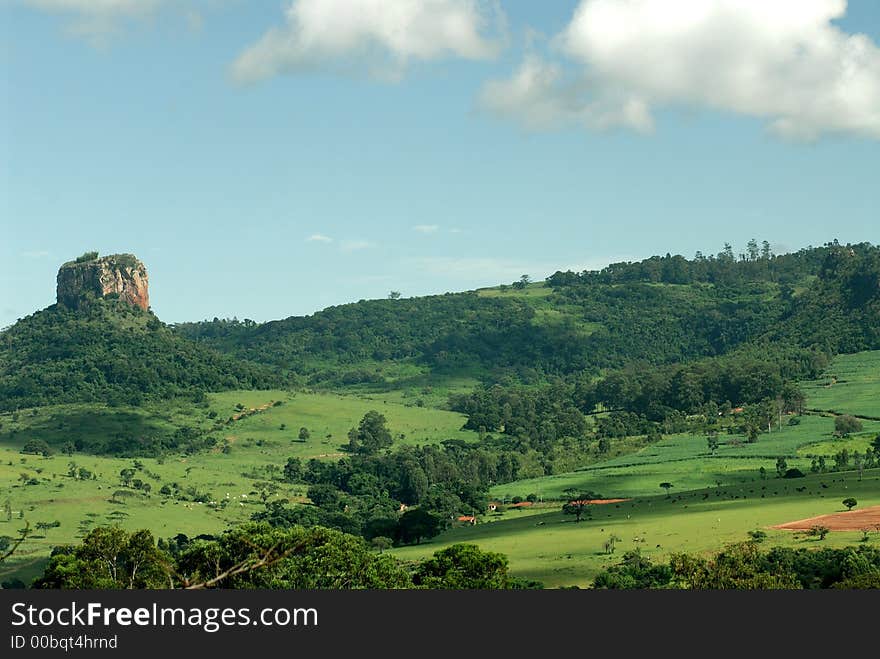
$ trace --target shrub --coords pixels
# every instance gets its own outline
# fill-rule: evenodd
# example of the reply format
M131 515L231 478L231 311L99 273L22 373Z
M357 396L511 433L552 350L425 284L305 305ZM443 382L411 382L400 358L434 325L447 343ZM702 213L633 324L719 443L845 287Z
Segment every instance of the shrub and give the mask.
M852 433L860 432L863 428L862 422L858 419L850 415L841 415L836 417L835 418L835 431L842 436L846 436Z

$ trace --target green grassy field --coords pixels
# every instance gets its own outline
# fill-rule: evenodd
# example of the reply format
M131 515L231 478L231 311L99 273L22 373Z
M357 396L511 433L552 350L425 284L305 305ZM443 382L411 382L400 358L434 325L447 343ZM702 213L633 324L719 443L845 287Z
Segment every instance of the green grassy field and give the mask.
M770 529L773 525L843 510L842 499L853 495L859 502L858 508L880 504L880 469L867 470L860 481L855 471L818 474L808 472L812 456L825 456L829 466L840 449L864 451L880 432L879 422L864 418L864 431L847 438L835 438L833 416L808 415L800 418L800 423L759 435L758 442L747 444L742 437L721 436L719 449L710 456L704 436L674 435L641 449L574 472L495 486L491 494L500 499L535 493L545 501L529 508L486 517L486 523L452 529L423 545L394 549L394 554L404 560L418 560L454 542L475 542L485 549L507 554L514 575L541 580L547 586L588 585L598 572L615 563L626 549L638 548L654 560L662 560L674 551L701 552L718 550L726 543L746 540L748 531L761 528L769 534L765 545L818 547L855 545L863 537L861 532L834 532L821 542L796 532ZM828 371L830 377L802 384L811 409L880 417L880 351L838 357ZM632 501L593 507L593 517L578 524L561 512L561 501L546 501L571 487L599 492L606 497L631 497ZM801 479L776 478L776 457L785 457L789 467L798 467L808 475ZM614 555L605 554L603 544L613 534L620 538ZM673 484L668 497L658 487L664 480ZM880 531L869 531L870 543L880 543ZM762 465L767 472L766 479L759 478ZM838 381L829 387L832 374Z
M127 529L150 528L158 536L211 534L247 518L262 507L263 497L304 500L304 487L285 484L277 476L289 456L335 460L342 455L349 431L370 408L385 414L397 444L425 444L452 438L476 441L476 433L461 430L465 416L433 407L452 391L468 389L474 383L469 377L422 381L415 372L408 387L395 391L361 391L344 395L278 391L237 391L210 395L207 404L171 403L158 409L110 408L96 405L60 406L0 415L0 502L9 501L13 518L0 517L0 536L14 536L27 521L35 531L13 560L0 567L0 580L14 575L26 581L39 573L52 547L77 540L94 526L116 522ZM866 470L861 481L855 472L809 474L811 458L824 455L830 467L839 450L863 451L880 432L880 421L865 419L863 431L845 439L833 436L834 417L813 414L800 417L797 425L784 424L749 444L743 436L723 435L713 455L703 435L672 435L645 447L637 437L618 440L611 447L616 456L577 471L496 486L490 494L500 500L534 493L544 501L531 508L486 516L484 523L450 530L429 543L392 550L400 559L415 560L453 542L475 542L485 549L507 553L514 574L543 581L548 586L587 585L597 572L619 559L620 553L635 546L656 559L675 551L708 551L745 538L749 530L841 510L841 499L855 495L861 507L880 504L880 470ZM54 445L90 435L110 436L124 431L169 432L182 425L194 426L217 436L217 447L206 452L139 459L57 454L47 458L18 452L27 439L44 438ZM830 388L825 380L804 384L809 408L880 417L880 352L840 357L828 371L838 379ZM561 501L549 501L571 487L633 500L594 508L593 517L578 524L560 512ZM792 532L768 530L767 545L821 546ZM122 487L120 469L136 466L136 477L151 485L149 494ZM780 457L808 474L804 479L776 478L776 459ZM834 532L821 542L831 546L854 544L862 537L860 532ZM620 538L615 555L604 554L602 546L612 533ZM88 470L95 478L71 478L71 468ZM226 424L241 409L258 411ZM309 429L309 440L298 440L300 426ZM668 498L659 487L661 482L673 483ZM171 496L159 493L166 486L176 485Z
M419 560L452 543L473 542L485 550L502 552L508 556L512 575L543 581L546 587L588 586L597 573L619 561L624 551L637 548L653 560L662 560L674 551L701 552L720 549L726 543L748 540L747 531L763 528L768 535L765 545L818 547L856 545L862 536L862 532L833 532L820 542L796 532L770 529L772 525L844 510L841 499L851 496L857 498L860 507L880 504L880 469L864 472L861 482L853 472L813 475L794 480L771 478L735 485L678 492L667 499L664 495L637 498L630 502L593 506L593 518L575 523L572 516L561 514L561 502L547 502L524 513L508 511L501 520L452 529L426 543L392 550L394 555L403 560ZM619 538L614 555L606 554L602 546L612 534ZM869 535L871 544L880 544L880 534L873 530Z
M231 423L217 434L229 446L195 454L136 459L141 466L135 476L150 485L149 495L121 486L120 471L135 464L135 459L57 453L47 458L18 452L26 440L40 436L49 419L74 415L82 424L67 423L59 438L76 439L77 433L114 432L121 418L109 414L92 419L83 405L40 409L36 415L20 413L15 436L6 435L0 447L0 503L11 502L13 520L0 516L0 536L15 536L26 521L35 529L37 523L60 522L60 526L37 531L17 552L18 559L0 567L0 580L14 573L29 578L37 574L53 546L73 542L93 526L116 523L127 529L150 528L159 538L183 532L191 536L219 531L231 524L243 521L262 507L262 495L303 500L304 486L290 486L275 480L288 457L335 459L342 455L341 446L347 442L347 432L372 408L384 414L397 444L427 444L450 438L476 440L476 433L460 430L465 418L456 413L348 396L267 391L240 391L209 395L209 407L199 411L200 419L213 409L220 420L236 414L237 403L248 409L270 405L264 410ZM168 410L169 420L146 416L143 423L168 424L194 419L176 408ZM72 463L94 474L95 479L81 480L68 476ZM181 493L163 497L159 489L176 482ZM311 438L303 443L297 439L300 427L309 428ZM115 503L113 493L124 489L133 494ZM203 493L208 501L192 501ZM272 406L271 401L283 401L280 406Z
M762 466L770 477L776 474L776 458L784 457L789 468L794 467L808 473L812 456L825 455L830 467L833 455L843 447L865 447L880 430L880 422L865 421L865 432L849 440L833 439L833 418L806 415L797 426L783 425L782 429L760 435L757 443L745 443L743 436L721 436L719 447L713 456L709 453L706 440L702 435L671 435L638 451L572 472L498 485L490 491L495 498L508 499L516 495L524 497L532 493L544 498L561 497L566 489L572 488L596 492L607 498L649 496L660 492L659 483L671 482L675 492L707 487L716 487L719 481L724 485L750 482L759 477L759 471Z
M850 414L880 419L880 351L871 351L837 357L821 379L802 384L810 408L842 414Z

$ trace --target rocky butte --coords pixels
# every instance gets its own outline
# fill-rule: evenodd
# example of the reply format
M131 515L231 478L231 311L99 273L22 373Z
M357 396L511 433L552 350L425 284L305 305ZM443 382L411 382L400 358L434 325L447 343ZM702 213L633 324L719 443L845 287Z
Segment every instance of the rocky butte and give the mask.
M89 252L72 261L62 264L57 276L57 302L69 308L75 309L80 307L83 301L91 297L114 297L145 310L149 309L148 277L144 264L132 254L117 254L98 257L98 252Z

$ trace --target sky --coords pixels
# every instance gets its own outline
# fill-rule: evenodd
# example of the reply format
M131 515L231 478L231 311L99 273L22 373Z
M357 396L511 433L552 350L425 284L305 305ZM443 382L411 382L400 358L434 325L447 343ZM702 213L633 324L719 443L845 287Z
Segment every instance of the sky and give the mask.
M783 252L832 241L880 243L880 4L874 0L514 0L0 0L0 328L53 303L58 266L86 251L135 253L148 267L152 309L166 323L230 317L267 321L399 291L405 298L510 283L525 274L538 281L558 270L581 270L668 253L717 253L727 241L740 250L753 237Z

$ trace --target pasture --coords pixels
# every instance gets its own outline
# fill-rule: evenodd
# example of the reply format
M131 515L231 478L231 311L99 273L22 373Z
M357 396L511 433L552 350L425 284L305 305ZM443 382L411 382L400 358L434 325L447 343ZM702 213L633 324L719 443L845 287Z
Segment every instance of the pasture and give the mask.
M804 382L801 386L808 399L808 406L812 409L827 411L839 414L849 414L880 419L880 351L869 351L847 355L840 355L835 359L822 377L814 381Z
M672 482L672 493L695 489L748 483L760 478L760 469L764 467L767 478L776 476L776 458L785 458L788 468L798 468L808 474L813 455L825 455L829 466L833 463L833 455L843 447L865 447L880 431L880 422L866 421L864 431L850 439L834 439L834 418L818 416L803 416L798 425L785 425L768 433L762 433L755 443L747 443L742 435L723 435L719 437L719 448L710 454L705 436L685 434L670 435L637 451L571 472L498 485L491 489L492 496L501 499L534 494L542 498L561 498L566 489L572 488L595 492L605 497L624 497L649 496L660 492L659 483Z
M157 537L214 533L247 518L262 507L263 497L304 500L305 486L285 484L280 478L288 457L338 459L347 440L347 432L372 408L384 414L397 444L426 444L450 438L476 440L476 433L460 430L465 418L456 413L348 396L270 391L240 391L209 395L208 409L190 410L189 416L170 406L167 419L133 410L116 410L126 419L172 427L174 423L205 424L209 411L217 412L215 419L226 419L241 412L237 406L258 411L224 426L213 449L192 454L173 454L158 458L127 458L55 453L49 457L19 453L26 440L45 436L42 428L55 426L52 444L56 449L63 439L74 440L82 433L119 431L120 416L97 414L99 421L92 420L84 406L61 406L20 413L16 422L4 414L4 435L0 444L0 506L8 501L11 518L0 513L0 536L14 537L27 521L34 533L16 554L18 560L0 566L0 581L14 574L29 578L37 574L53 546L74 542L94 526L116 523L127 529L150 528ZM121 470L134 468L133 478L149 485L149 491L123 486ZM57 420L72 415L83 422L57 425ZM309 429L309 439L303 441L298 438L301 426ZM171 494L161 494L164 485L171 489Z
M625 551L636 548L653 560L665 559L672 552L704 552L719 549L728 543L747 540L749 530L762 529L767 533L766 546L838 547L858 544L862 531L832 532L822 542L793 531L771 529L774 525L824 514L843 511L842 499L852 496L859 500L858 508L880 504L880 469L864 471L862 480L853 472L817 474L791 480L776 478L684 491L671 490L669 499L663 494L636 498L630 502L592 506L592 517L575 523L573 516L561 513L561 502L545 502L522 512L508 510L498 520L452 529L428 542L391 550L401 560L419 560L448 545L460 542L475 542L483 549L507 554L513 575L542 581L546 587L588 586L598 572L618 562ZM613 535L618 538L613 555L604 551L604 543ZM871 528L868 541L875 545L880 544L880 532Z

